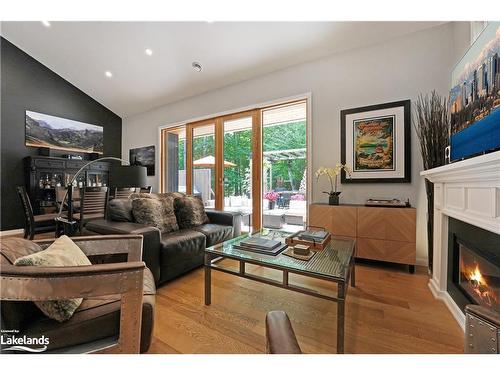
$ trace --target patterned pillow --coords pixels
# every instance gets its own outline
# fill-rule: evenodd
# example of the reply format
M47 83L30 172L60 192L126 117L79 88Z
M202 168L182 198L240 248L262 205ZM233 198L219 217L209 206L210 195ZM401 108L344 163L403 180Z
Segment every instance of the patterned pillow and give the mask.
M45 250L16 259L13 265L20 266L64 267L71 266L78 266L91 265L91 263L83 251L67 236L63 235L57 239ZM35 303L42 312L47 316L60 322L70 319L83 300L82 298L72 298L74 299L45 301L35 301Z
M162 233L166 233L178 230L179 229L174 211L174 204L173 206L174 198L172 197L166 197L162 199L138 198L132 200L132 211L136 222L142 224L153 226L159 228Z
M200 197L192 196L181 196L183 197L176 198L174 203L175 209L175 213L177 217L179 228L183 229L192 228L192 227L208 223L209 221L207 214L206 214L203 202Z

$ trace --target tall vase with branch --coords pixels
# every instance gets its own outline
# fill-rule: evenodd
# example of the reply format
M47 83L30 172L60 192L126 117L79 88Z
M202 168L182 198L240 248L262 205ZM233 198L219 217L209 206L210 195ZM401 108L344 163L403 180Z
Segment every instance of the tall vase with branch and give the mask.
M341 192L337 190L338 186L338 177L343 169L350 178L351 172L349 168L344 164L336 164L335 168L331 168L321 167L316 171L316 176L317 182L321 176L326 176L329 180L331 188L330 192L324 191L324 193L329 195L329 205L339 205L339 196Z
M449 144L450 128L449 103L447 99L432 91L430 95L420 95L417 100L415 106L413 123L420 143L423 165L425 170L441 166L445 164L445 159L444 155L445 149ZM427 200L427 211L428 257L428 266L431 273L433 268L433 245L434 191L433 183L426 179L425 181Z

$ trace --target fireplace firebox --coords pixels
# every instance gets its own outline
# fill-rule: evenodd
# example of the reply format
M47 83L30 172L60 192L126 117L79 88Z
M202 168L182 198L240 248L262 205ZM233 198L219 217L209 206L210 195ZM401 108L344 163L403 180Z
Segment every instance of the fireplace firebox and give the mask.
M496 234L455 219L449 217L448 266L448 279L447 288L450 295L463 312L467 304L477 304L500 312L500 236Z

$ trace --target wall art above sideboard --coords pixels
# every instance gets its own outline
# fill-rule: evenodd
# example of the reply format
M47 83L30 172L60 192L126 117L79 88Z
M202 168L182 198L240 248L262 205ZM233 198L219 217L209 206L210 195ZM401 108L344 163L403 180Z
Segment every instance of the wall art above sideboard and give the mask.
M386 183L411 182L411 130L410 123L411 119L410 100L401 101L348 109L341 111L341 162L347 166L351 172L348 177L343 169L341 176L341 183Z

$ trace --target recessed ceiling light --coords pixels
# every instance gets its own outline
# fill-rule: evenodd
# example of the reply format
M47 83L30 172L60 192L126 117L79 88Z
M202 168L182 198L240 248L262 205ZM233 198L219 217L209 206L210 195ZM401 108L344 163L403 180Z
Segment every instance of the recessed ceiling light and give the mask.
M146 55L150 56L154 53L153 52L150 48L146 48L145 51Z
M109 71L106 71L105 74L106 77L110 78L114 75Z
M51 25L49 21L41 21L44 26L46 27L50 27Z
M201 72L203 68L202 68L201 64L197 62L193 62L192 65L192 67L195 71L200 72Z

